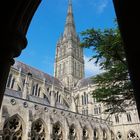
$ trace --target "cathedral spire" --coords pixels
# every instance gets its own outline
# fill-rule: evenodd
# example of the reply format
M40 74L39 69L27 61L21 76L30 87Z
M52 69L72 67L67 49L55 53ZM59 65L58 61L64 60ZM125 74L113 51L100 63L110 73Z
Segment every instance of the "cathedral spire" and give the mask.
M57 44L56 50L55 65L55 69L54 73L56 78L57 78L61 81L63 85L69 89L71 89L76 85L78 81L84 77L84 65L83 52L83 48L79 47L80 43L80 41L77 35L75 27L73 12L72 5L72 0L67 0L68 4L67 14L66 21L63 34L59 40Z
M68 1L70 6L72 4L72 0L71 0Z
M75 38L76 34L75 25L74 20L72 6L72 0L68 0L68 8L66 20L64 32L64 36L68 37L69 36L74 36Z

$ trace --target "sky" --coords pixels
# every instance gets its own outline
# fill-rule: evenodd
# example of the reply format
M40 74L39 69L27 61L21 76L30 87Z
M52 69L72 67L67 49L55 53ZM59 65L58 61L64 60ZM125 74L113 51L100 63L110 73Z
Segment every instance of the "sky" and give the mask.
M36 68L42 71L51 75L53 75L54 70L54 66L55 52L56 44L61 34L62 32L63 34L66 19L68 3L68 0L42 0L42 1L33 17L32 21L31 22L26 36L28 41L28 45L27 45L26 49L23 50L21 55L17 58L16 59L26 64ZM116 16L115 15L114 9L113 5L112 0L72 0L74 17L77 32L80 36L80 32L90 28L101 29L110 28L114 27L114 23L113 22ZM102 72L102 70L100 70L99 66L94 64L94 60L89 62L89 60L94 52L93 52L89 49L84 49L85 71L85 77L93 76Z

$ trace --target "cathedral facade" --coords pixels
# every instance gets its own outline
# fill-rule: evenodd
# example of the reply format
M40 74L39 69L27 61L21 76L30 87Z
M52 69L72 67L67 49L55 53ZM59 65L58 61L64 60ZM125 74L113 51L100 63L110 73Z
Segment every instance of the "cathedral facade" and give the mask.
M76 32L73 14L71 1L69 1L66 22L63 35L59 39L56 46L54 77L45 73L23 63L18 61L15 62L14 66L12 66L10 71L6 89L0 114L0 140L70 140L140 140L140 124L138 115L137 110L135 106L128 108L126 113L118 114L113 115L107 119L108 115L102 113L106 107L101 103L95 101L97 99L93 99L91 95L92 91L96 88L96 86L93 81L93 77L84 78L84 68L83 49L79 47L80 40Z

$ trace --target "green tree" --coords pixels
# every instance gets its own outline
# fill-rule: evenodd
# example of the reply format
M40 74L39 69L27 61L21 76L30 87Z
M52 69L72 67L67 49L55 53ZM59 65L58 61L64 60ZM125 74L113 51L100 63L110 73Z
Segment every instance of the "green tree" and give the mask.
M94 82L96 85L96 89L92 92L93 98L96 98L98 102L102 102L108 108L104 111L111 114L116 113L118 113L126 111L126 108L134 104L135 104L133 93L133 90L129 75L127 63L125 56L125 53L123 47L123 42L122 42L120 33L118 29L119 28L114 28L106 29L102 30L98 29L97 30L92 28L93 29L88 29L85 31L81 33L82 39L81 43L81 47L88 48L89 48L93 50L93 55L90 60L95 59L95 63L99 65L102 70L105 70L105 72L96 76L93 78Z

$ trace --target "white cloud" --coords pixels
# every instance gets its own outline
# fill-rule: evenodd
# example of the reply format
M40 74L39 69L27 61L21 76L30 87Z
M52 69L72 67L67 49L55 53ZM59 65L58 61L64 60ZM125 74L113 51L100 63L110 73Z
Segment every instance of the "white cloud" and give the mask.
M100 1L97 5L97 11L98 13L102 13L104 11L108 4L108 0L100 0Z
M90 57L84 56L85 66L85 77L94 76L103 72L105 71L101 70L100 69L99 65L94 64L95 60L88 61L90 60Z
M96 10L98 14L99 14L103 13L105 9L108 5L110 0L89 0L89 2L90 6L94 7Z

